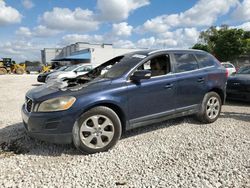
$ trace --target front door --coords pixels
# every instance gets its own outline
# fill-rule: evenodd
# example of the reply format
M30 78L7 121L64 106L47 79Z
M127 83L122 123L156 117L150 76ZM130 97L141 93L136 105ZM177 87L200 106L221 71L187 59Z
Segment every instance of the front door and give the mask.
M133 83L132 81L128 81L127 87L128 103L129 114L130 124L134 124L150 120L161 117L174 112L175 108L176 84L176 77L172 74L171 70L171 66L168 54L163 55L155 56L150 59L142 65L137 68L137 70L143 69L144 70L150 70L152 77L146 80L142 80L138 83Z

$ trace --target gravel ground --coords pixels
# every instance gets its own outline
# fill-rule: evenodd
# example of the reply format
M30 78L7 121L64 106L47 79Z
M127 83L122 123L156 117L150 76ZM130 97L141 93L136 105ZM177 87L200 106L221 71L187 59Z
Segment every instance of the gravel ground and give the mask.
M90 155L81 155L73 146L68 146L49 144L27 137L23 129L20 113L20 109L24 99L25 91L38 85L35 75L8 75L0 77L0 146L0 187L123 187L250 187L250 103L243 103L231 102L224 106L220 117L215 123L207 125L201 124L191 117L180 118L141 128L125 133L114 149L108 152Z

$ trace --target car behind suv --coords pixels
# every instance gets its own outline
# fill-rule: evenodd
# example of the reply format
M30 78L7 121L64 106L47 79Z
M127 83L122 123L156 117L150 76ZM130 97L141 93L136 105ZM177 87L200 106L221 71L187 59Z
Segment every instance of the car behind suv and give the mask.
M206 52L195 50L149 50L135 52L116 57L99 66L82 76L66 79L62 83L46 84L30 90L26 95L26 101L22 108L22 115L25 128L31 136L44 140L56 143L70 143L73 141L74 145L84 153L93 153L106 151L114 146L120 138L122 132L127 130L177 117L194 114L202 123L211 123L217 120L221 110L221 106L224 102L225 97L226 75L226 71L214 57ZM103 74L101 74L103 70L108 70Z
M52 73L47 76L45 81L46 83L50 82L54 82L59 81L62 79L69 78L74 78L78 76L83 75L92 70L92 65L90 64L78 64L76 65L72 65L67 67L66 69Z

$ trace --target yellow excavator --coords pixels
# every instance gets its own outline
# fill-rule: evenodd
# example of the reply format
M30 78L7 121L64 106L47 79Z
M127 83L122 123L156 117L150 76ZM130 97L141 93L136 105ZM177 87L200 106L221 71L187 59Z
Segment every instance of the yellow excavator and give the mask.
M2 60L0 60L0 75L13 73L15 74L19 74L30 73L30 70L26 64L27 63L24 63L16 64L14 60L13 62L11 58L2 58ZM51 68L51 66L49 65L42 65L44 66L40 67L38 72L40 73L49 72Z
M26 67L25 64L16 64L14 60L13 62L11 58L2 58L2 60L0 60L0 75L5 74L12 73L21 74L25 73L25 71Z

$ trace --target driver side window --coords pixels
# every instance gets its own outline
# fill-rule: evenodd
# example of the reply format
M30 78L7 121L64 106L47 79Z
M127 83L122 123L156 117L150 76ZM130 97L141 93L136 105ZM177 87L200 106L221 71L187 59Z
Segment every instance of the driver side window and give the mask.
M155 77L165 75L171 72L170 58L169 55L165 54L167 55L161 55L154 57L139 67L138 68L137 70L150 70L151 72L151 77Z

